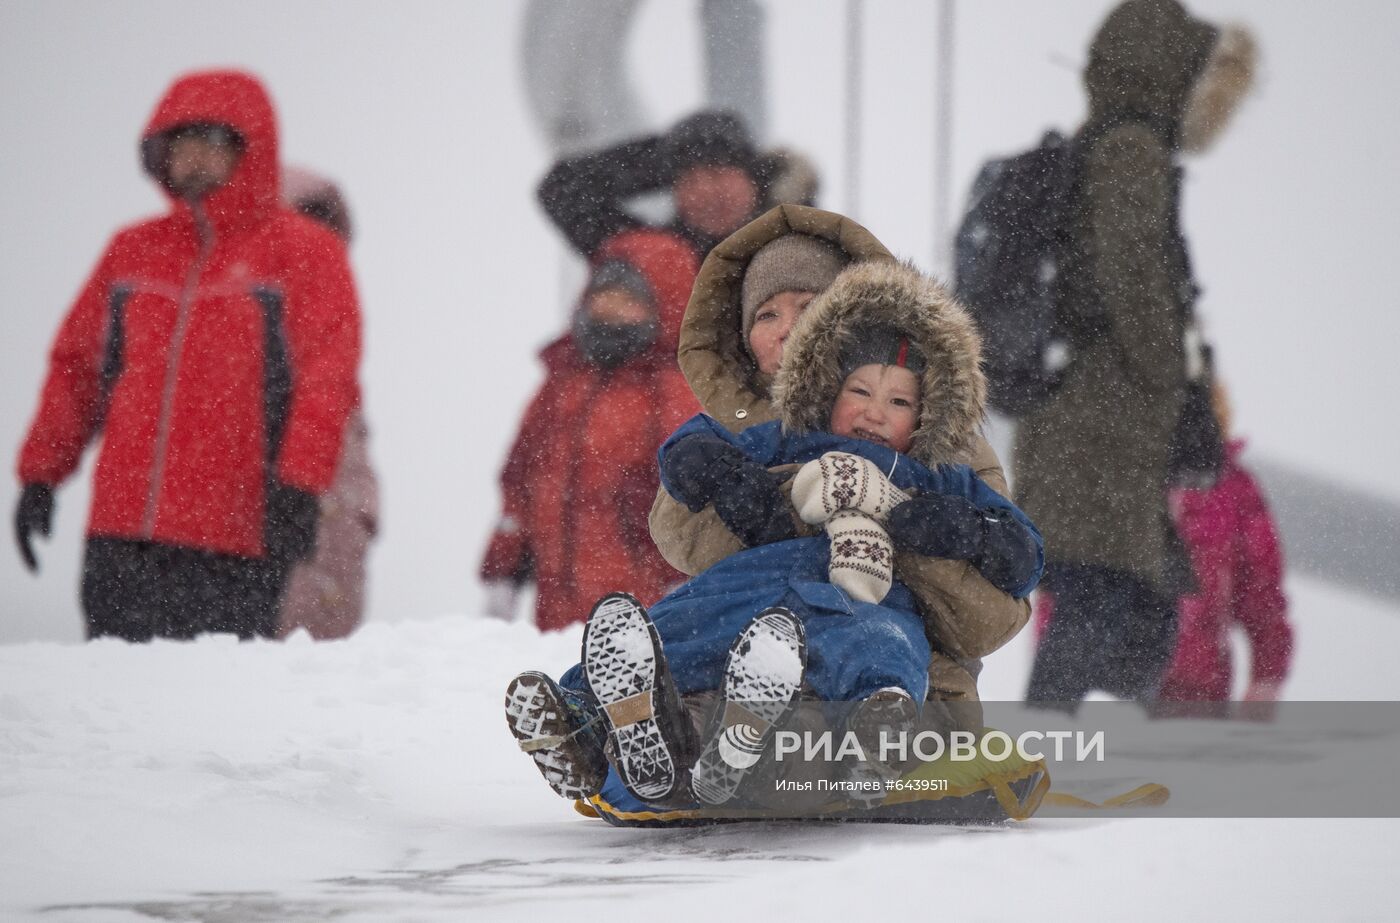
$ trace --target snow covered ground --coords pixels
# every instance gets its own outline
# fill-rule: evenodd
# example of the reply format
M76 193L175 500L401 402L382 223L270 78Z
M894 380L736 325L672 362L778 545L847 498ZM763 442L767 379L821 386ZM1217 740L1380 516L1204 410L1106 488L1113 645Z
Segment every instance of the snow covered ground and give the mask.
M935 917L1387 919L1400 820L1037 820L994 830L764 825L691 831L624 831L578 817L542 785L503 727L499 698L519 668L559 669L574 659L578 639L454 615L480 609L471 571L496 510L495 475L521 408L539 381L533 350L556 333L568 298L561 246L530 198L550 160L532 127L515 77L522 3L349 3L247 4L231 15L227 0L152 0L123 6L52 0L0 3L0 198L0 320L0 453L19 444L59 315L110 231L161 206L136 166L135 135L161 90L179 70L233 62L266 77L281 110L287 159L324 169L345 183L362 232L353 250L367 317L366 393L385 490L386 530L374 560L370 624L344 643L77 644L76 581L89 475L80 471L60 495L56 535L36 580L5 547L0 558L0 920L456 921L543 912L545 919L865 917L874 911ZM1210 319L1245 431L1264 454L1399 497L1400 432L1357 396L1396 394L1394 289L1383 271L1398 232L1400 186L1387 168L1400 144L1391 98L1400 76L1391 48L1397 5L1335 3L1323 19L1268 0L1195 0L1203 14L1252 21L1267 55L1263 86L1222 148L1194 167L1186 209ZM1027 146L1047 124L1074 125L1083 105L1076 67L1108 0L1037 2L960 4L955 182L962 191L985 156ZM929 261L933 4L887 0L869 4L865 179L859 217L898 252ZM772 137L812 153L828 179L824 205L842 209L841 0L770 2ZM1400 611L1296 579L1290 586L1300 656L1288 694L1293 699L1400 699ZM644 3L630 55L655 126L668 124L700 101L693 3ZM1028 633L988 662L981 686L989 700L1020 697L1031 651Z
M1270 820L1042 819L995 829L764 825L684 831L620 830L577 816L545 787L504 728L500 695L513 672L532 667L556 671L576 659L578 631L542 636L529 627L462 616L371 625L343 642L239 643L227 636L147 645L34 643L0 647L0 918L108 921L451 920L510 917L529 909L601 919L626 897L622 918L640 918L650 909L674 919L714 920L719 907L828 920L887 909L984 920L1035 912L1048 918L1096 919L1264 916L1282 919L1387 918L1391 860L1400 848L1398 820ZM1289 698L1397 698L1400 686L1388 661L1400 638L1400 614L1368 601L1296 581L1290 588L1303 640ZM991 697L1016 698L1025 680L1030 650L1027 636L989 660L983 684Z

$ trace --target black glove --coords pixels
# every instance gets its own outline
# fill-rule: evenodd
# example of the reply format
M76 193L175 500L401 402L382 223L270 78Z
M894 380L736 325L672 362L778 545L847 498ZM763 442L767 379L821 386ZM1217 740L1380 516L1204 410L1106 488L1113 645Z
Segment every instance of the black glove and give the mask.
M998 589L1010 593L1025 585L1034 575L1038 558L1036 543L1028 530L1005 510L980 510L966 499L938 494L929 494L908 500L891 510L886 527L897 549L929 557L967 561Z
M748 548L796 538L796 531L789 502L780 491L781 478L769 472L760 465L750 462L715 498L714 505L719 518Z
M886 528L897 548L924 556L958 560L970 560L981 552L983 539L983 514L967 499L932 493L908 500L894 507L890 512Z
M290 564L309 557L314 549L319 515L319 501L317 496L303 490L278 483L270 485L266 503L266 521L264 535L265 552L268 558L280 564Z
M15 517L16 538L21 556L27 568L32 572L38 572L38 562L32 546L32 536L36 532L46 537L51 536L53 504L53 491L50 485L39 483L24 484L17 507Z
M796 534L789 503L780 490L781 478L749 459L738 449L715 437L697 434L682 439L667 452L663 462L663 473L677 498L694 513L713 503L721 520L748 548L793 538Z

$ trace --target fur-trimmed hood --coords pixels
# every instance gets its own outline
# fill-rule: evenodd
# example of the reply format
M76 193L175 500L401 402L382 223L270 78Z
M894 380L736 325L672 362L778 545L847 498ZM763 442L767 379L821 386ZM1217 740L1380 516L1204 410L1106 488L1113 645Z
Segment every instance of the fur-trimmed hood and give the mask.
M1199 78L1193 86L1183 115L1181 139L1182 149L1188 153L1200 153L1209 148L1231 120L1243 100L1251 91L1258 68L1257 44L1251 32L1241 24L1228 24L1223 27Z
M691 292L680 335L678 357L680 367L705 412L735 432L775 418L768 391L742 341L741 289L750 261L766 244L789 234L808 234L836 245L854 262L867 261L894 263L894 257L867 229L849 218L820 209L781 204L749 223L716 246L704 261Z
M944 463L968 463L977 442L985 412L986 385L981 366L981 339L971 318L941 283L907 263L876 261L850 265L802 314L786 344L783 361L773 384L773 406L786 431L799 432L827 429L832 408L843 380L839 355L858 327L874 324L891 326L907 335L928 361L921 380L920 417L908 455L931 467Z
M1090 122L1118 117L1126 113L1155 125L1171 148L1177 147L1181 121L1191 89L1199 77L1219 36L1217 27L1190 14L1178 0L1125 0L1108 15L1091 43L1084 79L1090 99Z

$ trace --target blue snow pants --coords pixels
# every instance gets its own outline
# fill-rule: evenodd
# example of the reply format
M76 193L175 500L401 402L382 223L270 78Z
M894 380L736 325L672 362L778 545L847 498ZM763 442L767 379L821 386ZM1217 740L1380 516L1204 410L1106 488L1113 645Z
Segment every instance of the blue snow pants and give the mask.
M807 685L818 698L827 701L854 701L890 686L902 688L920 702L926 697L931 650L912 593L897 581L881 604L858 602L827 580L828 542L823 536L790 540L750 549L731 556L673 591L649 609L675 682L681 694L720 689L729 648L747 624L763 610L777 605L791 610L805 626L808 648ZM581 665L574 665L559 681L563 687L581 691L587 688Z

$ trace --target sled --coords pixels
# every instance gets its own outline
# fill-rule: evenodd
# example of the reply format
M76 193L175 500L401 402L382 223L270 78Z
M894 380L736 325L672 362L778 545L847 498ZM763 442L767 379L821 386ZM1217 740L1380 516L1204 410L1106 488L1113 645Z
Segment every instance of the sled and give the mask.
M857 801L835 792L827 802L795 810L715 807L696 803L669 808L649 807L626 791L615 771L610 770L602 790L591 798L574 802L578 813L621 827L679 827L748 822L842 822L926 824L995 824L1026 820L1039 809L1051 785L1044 759L1030 760L1012 753L1006 759L994 761L980 754L973 759L956 761L947 756L923 764L897 781L888 783L887 792L873 800Z

